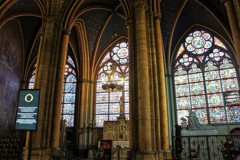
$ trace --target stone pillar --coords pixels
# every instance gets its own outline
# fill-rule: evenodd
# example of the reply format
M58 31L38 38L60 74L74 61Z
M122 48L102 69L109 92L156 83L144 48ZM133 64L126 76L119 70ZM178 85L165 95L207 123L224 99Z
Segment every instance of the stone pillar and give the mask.
M231 0L225 0L224 2L227 12L230 25L231 30L234 43L235 50L237 54L238 63L240 63L240 31L239 29L236 15L234 11L234 7Z
M52 135L51 142L52 151L51 153L53 157L55 157L59 156L59 146L60 126L61 118L62 98L63 92L64 78L65 68L66 62L68 45L69 39L70 31L64 29L62 35L62 37L60 45L60 52L58 57L59 58L55 60L58 62L56 68L57 71L56 76L56 87L54 97L53 116L53 123L52 132L51 137Z
M54 23L54 19L51 17L45 17L43 24L43 29L41 41L39 48L39 50L37 62L37 66L35 78L34 88L41 90L40 99L38 121L37 131L32 133L32 142L30 142L32 145L32 153L31 160L45 159L49 159L51 155L51 149L50 151L51 144L52 114L54 98L54 89L56 72L54 72L54 67L56 59L57 51L55 50L59 47L56 47L57 41L59 41L59 27Z
M238 26L240 29L240 0L233 0L234 5L235 9L236 17L237 15Z
M137 78L138 86L137 90L138 94L138 101L137 105L138 111L138 118L137 123L138 130L137 134L138 146L136 155L136 159L143 160L149 160L154 158L153 156L151 136L151 126L150 97L149 80L148 47L147 43L146 20L146 9L147 5L145 1L137 1L135 4L135 12L136 46L136 52L131 54L137 54Z
M165 77L164 60L163 44L162 37L160 22L160 16L161 15L157 14L155 16L155 28L156 36L155 34L156 40L157 59L158 67L158 78L159 90L160 114L161 138L161 147L163 154L164 158L167 159L171 157L170 151L169 148L168 126L167 108L166 91ZM158 146L158 150L159 148L160 146Z

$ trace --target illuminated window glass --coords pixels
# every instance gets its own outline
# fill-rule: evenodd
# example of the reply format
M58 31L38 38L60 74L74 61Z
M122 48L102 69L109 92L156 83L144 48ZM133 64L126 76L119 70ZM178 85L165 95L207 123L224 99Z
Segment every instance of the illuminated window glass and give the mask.
M224 94L227 92L239 92L239 84L237 71L232 58L224 43L218 38L205 31L198 30L191 33L185 38L185 42L181 44L177 52L174 67L174 76L175 96L177 112L177 120L180 125L182 116L187 119L190 109L195 112L199 121L205 124L216 124L232 123L240 123L240 105L232 106L225 106Z
M117 116L118 118L120 114L120 108L119 104L121 95L122 96L124 96L124 101L125 113L126 119L129 119L129 77L128 73L129 69L128 63L129 65L128 48L128 43L124 42L121 42L114 46L111 51L106 54L101 63L99 69L97 82L96 89L96 107L95 111L96 125L98 127L103 127L104 120L105 121L117 120ZM106 75L107 68L114 62L116 66L116 70L115 74L120 77L125 79L124 80L124 87L123 91L117 92L108 92L102 89L102 81L105 79Z
M65 75L64 82L63 97L62 106L62 110L61 114L63 119L66 120L67 124L67 127L73 127L74 125L75 104L76 90L76 84L77 80L76 79L75 66L73 61L71 57L69 56L68 56L66 65L65 66Z
M34 87L35 73L33 73L29 81L28 85L28 89L33 89Z

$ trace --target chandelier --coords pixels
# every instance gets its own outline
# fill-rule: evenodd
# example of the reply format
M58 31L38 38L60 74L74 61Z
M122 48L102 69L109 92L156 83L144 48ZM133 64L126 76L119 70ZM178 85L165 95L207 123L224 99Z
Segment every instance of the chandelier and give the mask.
M117 72L116 71L116 67L113 62L109 62L104 66L103 71L105 74L106 75L102 82L102 88L108 92L118 92L122 90L123 88L124 83L124 79L120 77L119 73Z

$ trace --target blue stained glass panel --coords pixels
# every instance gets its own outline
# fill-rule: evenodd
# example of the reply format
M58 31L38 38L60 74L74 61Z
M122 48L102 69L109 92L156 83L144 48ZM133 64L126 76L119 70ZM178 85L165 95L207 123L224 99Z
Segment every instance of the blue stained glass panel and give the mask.
M228 79L222 80L223 89L224 93L225 91L238 90L239 88L238 87L238 83L237 78L232 78L234 79Z
M71 57L69 55L67 61L69 63L74 67L75 67L75 65Z
M205 79L208 80L215 80L220 79L219 72L217 71L212 71L208 72L205 72Z
M65 92L68 93L75 93L76 91L76 83L65 83Z
M210 71L217 70L219 69L215 66L214 66L212 61L208 61L207 64L206 68L205 66L205 71Z
M74 75L70 74L66 79L66 82L76 82L76 77Z
M223 107L219 107L215 108L211 108L209 109L210 115L210 119L211 123L226 123L226 119L225 112Z
M66 120L67 125L66 123L66 125L69 127L73 127L74 125L74 115L63 115L63 119Z
M234 67L232 63L230 63L228 59L225 58L223 61L223 62L220 67L221 69L228 68L233 68Z
M207 81L206 83L207 93L216 93L221 92L221 84L219 80L215 81Z
M198 108L202 108L206 107L206 104L205 95L202 95L198 96L191 96L192 108L196 108L194 109Z
M189 94L189 84L186 84L182 85L176 85L175 87L176 91L176 95L177 97L184 96L188 96Z
M187 109L187 110L191 108L190 102L190 98L188 97L179 97L181 98L176 98L177 108L178 109Z
M75 103L75 94L64 94L64 103Z
M225 78L236 77L236 70L233 68L228 69L220 70L220 72L221 78Z
M96 114L108 114L108 104L96 104Z
M218 93L220 94L212 94L208 95L208 101L209 107L222 106L224 106L224 101L222 93Z
M187 75L184 75L180 76L176 76L174 77L175 83L176 84L188 83L188 76Z
M74 114L74 104L63 104L63 114Z
M234 106L232 107L226 107L226 109L228 117L228 122L231 123L239 123L240 121L240 106Z

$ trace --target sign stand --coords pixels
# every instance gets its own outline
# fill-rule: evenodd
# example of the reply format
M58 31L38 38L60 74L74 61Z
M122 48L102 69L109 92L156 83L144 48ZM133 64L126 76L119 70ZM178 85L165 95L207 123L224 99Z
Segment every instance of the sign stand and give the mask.
M16 113L15 126L15 130L24 131L28 131L29 133L29 137L28 156L28 160L31 160L32 144L32 131L36 131L37 130L38 114L39 107L40 93L40 89L24 89L19 91L18 104L17 112Z

